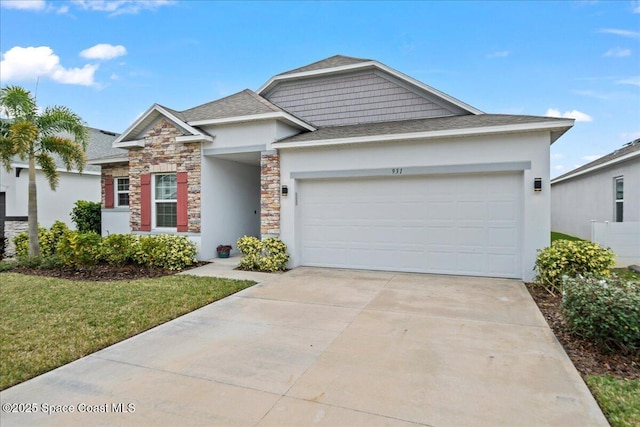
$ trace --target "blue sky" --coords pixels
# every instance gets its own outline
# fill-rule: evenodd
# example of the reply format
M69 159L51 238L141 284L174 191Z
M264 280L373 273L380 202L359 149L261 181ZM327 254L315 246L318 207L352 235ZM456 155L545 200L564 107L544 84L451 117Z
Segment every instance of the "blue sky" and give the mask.
M488 113L565 116L577 119L574 127L551 147L552 176L557 176L640 137L640 1L440 2L291 2L125 1L0 0L0 85L17 84L36 92L39 106L59 104L73 108L90 126L120 133L155 102L180 111L248 88L255 91L273 75L337 54L375 59Z

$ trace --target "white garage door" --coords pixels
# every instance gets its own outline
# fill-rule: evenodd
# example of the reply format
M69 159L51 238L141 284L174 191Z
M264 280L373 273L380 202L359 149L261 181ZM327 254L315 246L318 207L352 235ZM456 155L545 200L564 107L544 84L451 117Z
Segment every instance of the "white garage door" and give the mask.
M521 207L522 173L493 173L486 174L310 180L301 180L298 191L299 224L302 265L366 269L521 278Z

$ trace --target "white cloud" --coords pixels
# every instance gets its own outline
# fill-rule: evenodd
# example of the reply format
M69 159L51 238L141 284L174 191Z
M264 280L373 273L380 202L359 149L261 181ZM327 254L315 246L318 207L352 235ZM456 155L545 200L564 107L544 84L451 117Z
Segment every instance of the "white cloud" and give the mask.
M89 59L98 59L107 60L126 55L127 53L126 48L121 45L115 45L117 46L101 43L103 44L98 44L90 48L84 50L80 52L80 56Z
M73 2L82 9L101 12L106 12L113 16L124 14L135 14L143 10L154 10L160 7L176 3L172 0L73 0Z
M553 167L554 170L558 172L561 172L565 170L567 168L563 165L557 165Z
M549 108L546 113L545 116L551 117L568 118L574 119L579 122L590 122L593 120L592 117L585 113L581 112L577 110L568 111L562 114L558 109Z
M581 157L581 160L588 162L586 163L591 162L598 159L602 157L604 155L598 154L596 155L586 155Z
M562 154L556 153L552 153L550 157L552 161L553 160L560 160L564 159L565 156Z
M606 57L627 57L631 55L631 50L626 48L616 47L611 49L610 49L603 55Z
M487 58L492 58L505 57L509 56L510 52L505 50L506 51L498 51L491 53L487 55Z
M70 8L66 5L59 7L56 12L56 13L60 14L64 14L68 13L69 9Z
M627 84L636 86L640 86L640 76L635 76L629 78L616 81L617 84Z
M45 0L1 0L0 4L3 8L24 10L39 11L44 10L46 6Z
M640 0L637 0L632 2L632 13L638 14L639 12L640 14Z
M94 79L94 75L99 65L88 64L81 68L64 68L60 63L60 59L49 46L31 47L22 47L16 46L4 53L0 62L0 67L2 80L11 81L11 80L20 81L33 81L40 77L48 77L57 82L65 84L73 84L87 86L91 86L95 84Z
M634 38L640 38L640 32L634 31L625 30L617 29L602 29L598 32L617 35L625 37Z

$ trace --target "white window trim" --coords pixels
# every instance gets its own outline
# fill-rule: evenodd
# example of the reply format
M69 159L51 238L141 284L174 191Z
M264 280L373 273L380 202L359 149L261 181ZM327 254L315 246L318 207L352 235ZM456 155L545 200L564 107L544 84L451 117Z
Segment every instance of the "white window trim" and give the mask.
M614 203L613 222L624 222L624 176L618 176L614 178ZM622 182L623 186L623 191L622 198L618 200L617 190L617 186L618 182ZM617 215L618 209L618 204L622 204L622 220L618 221Z
M156 177L166 175L172 175L176 176L176 187L177 185L177 174L174 172L164 172L162 173L152 174L152 195L153 193L151 210L152 218L152 230L155 230L171 232L176 232L178 227L158 227L157 225L156 210L157 212L156 206L158 202L162 203L175 202L177 207L177 199L156 199L156 192L157 191L156 184Z
M119 194L130 194L130 190L124 191L120 191L119 188L119 181L125 179L129 180L129 177L115 177L114 188L114 207L122 207L129 208L129 204L125 205L121 205L119 201Z

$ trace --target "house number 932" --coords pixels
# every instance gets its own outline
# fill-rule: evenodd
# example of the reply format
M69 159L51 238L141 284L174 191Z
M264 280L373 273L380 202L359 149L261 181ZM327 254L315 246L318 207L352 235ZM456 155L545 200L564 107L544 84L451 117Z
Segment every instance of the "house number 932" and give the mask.
M399 175L403 173L403 169L401 168L393 168L391 169L392 175Z

